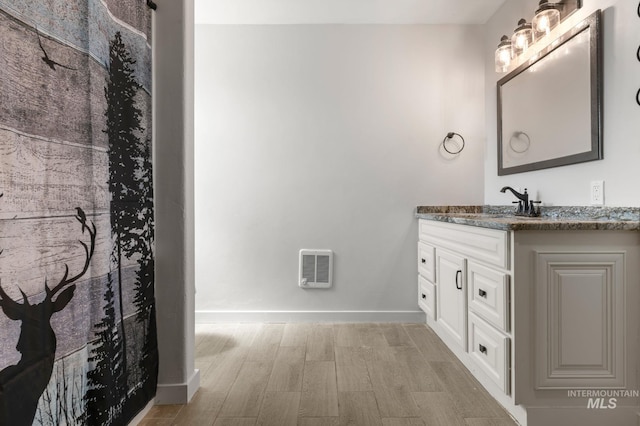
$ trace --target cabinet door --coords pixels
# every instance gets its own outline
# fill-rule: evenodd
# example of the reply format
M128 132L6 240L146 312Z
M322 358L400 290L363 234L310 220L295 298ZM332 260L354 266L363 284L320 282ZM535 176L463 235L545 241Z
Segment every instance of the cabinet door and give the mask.
M536 271L536 376L538 389L597 388L625 387L625 329L625 298L626 288L624 252L555 252L535 251Z
M436 292L437 304L436 310L437 320L442 329L446 331L457 344L466 350L467 340L466 289L466 260L460 256L440 249L436 249L436 274L437 290Z

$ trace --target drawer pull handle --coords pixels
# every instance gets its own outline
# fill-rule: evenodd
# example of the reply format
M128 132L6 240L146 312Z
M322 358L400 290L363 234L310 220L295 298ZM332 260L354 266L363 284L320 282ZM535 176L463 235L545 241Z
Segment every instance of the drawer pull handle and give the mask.
M484 345L480 344L479 345L479 351L482 353L487 354L487 349Z
M456 273L455 281L456 287L458 290L462 290L462 283L460 279L459 281L459 276L462 277L462 270L457 270Z
M426 299L426 296L423 292L421 295L422 299Z
M425 264L426 263L426 259L424 258L422 258L421 261L421 263Z
M479 296L485 298L487 297L487 292L485 290L481 289L479 289Z

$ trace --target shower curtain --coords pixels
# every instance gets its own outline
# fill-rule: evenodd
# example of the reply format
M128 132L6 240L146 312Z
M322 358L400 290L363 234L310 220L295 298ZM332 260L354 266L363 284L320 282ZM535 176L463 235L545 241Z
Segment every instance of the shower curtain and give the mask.
M0 0L0 425L124 425L155 396L158 363L154 295L154 225L151 145L151 11L143 0Z

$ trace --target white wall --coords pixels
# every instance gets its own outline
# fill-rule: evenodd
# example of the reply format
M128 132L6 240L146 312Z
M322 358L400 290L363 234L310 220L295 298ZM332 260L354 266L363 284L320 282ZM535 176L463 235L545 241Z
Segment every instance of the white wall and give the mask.
M493 72L493 54L502 34L511 34L519 18L523 17L530 20L538 4L537 0L508 0L486 25L485 52L487 150L485 154L485 204L510 204L512 196L498 192L500 188L506 185L529 188L531 194L537 192L539 199L548 204L559 205L588 205L590 182L596 180L605 180L605 204L609 206L640 206L640 144L638 140L640 133L640 108L635 101L635 95L640 86L640 63L636 58L636 51L640 42L640 19L637 14L638 3L630 0L583 0L583 6L572 19L584 18L599 8L603 10L604 115L603 160L543 170L497 177L496 81L504 75Z
M156 288L159 365L158 387L155 402L159 404L182 404L189 401L199 386L199 373L194 367L194 286L193 137L193 0L157 0L158 8L154 15L153 35L154 45L153 89L154 111L154 172L156 231Z
M196 310L201 319L256 319L243 314L221 315L219 311L335 311L333 315L314 319L416 319L416 259L417 225L414 215L417 204L481 204L483 200L484 94L483 27L477 26L382 25L196 25ZM304 290L297 287L298 251L304 247L335 250L335 288L328 290ZM445 158L438 146L448 131L458 132L466 138L466 149L456 158ZM336 311L357 311L361 314L341 317ZM381 311L398 311L399 315L376 314Z

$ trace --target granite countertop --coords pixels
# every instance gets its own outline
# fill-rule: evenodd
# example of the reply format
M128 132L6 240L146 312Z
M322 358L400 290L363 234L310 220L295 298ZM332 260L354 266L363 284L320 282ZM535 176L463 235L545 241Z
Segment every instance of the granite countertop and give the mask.
M604 207L582 206L542 206L540 217L532 217L514 216L514 206L417 206L416 218L503 230L519 231L526 230L615 230L636 231L640 230L640 207Z

